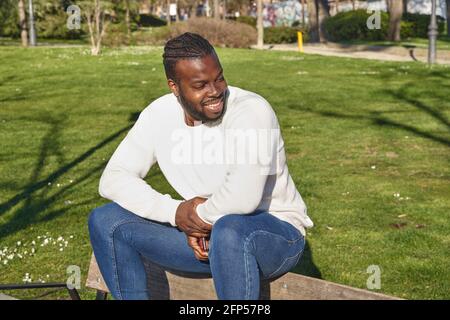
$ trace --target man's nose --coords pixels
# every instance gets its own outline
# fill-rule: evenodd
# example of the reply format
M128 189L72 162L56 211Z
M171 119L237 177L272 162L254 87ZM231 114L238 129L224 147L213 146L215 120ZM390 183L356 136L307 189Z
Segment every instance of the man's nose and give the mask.
M217 97L217 95L219 91L215 83L210 83L209 85L208 96L211 97Z

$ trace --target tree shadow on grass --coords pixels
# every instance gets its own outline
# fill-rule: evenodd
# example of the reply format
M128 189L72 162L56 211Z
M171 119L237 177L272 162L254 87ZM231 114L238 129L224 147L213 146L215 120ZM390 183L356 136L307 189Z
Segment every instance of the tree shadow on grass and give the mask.
M47 187L59 178L89 158L97 151L115 140L131 128L140 113L132 113L129 119L132 123L117 131L106 138L73 160L66 164L57 138L61 135L64 119L60 117L48 117L44 120L50 125L50 129L41 143L40 152L28 184L25 186L23 191L17 194L8 200L0 204L0 215L4 214L16 205L21 205L13 214L11 219L6 223L0 226L0 238L3 238L18 231L26 228L32 224L50 220L66 213L68 209L89 203L95 198L59 209L51 211L45 215L41 216L39 214L57 203L57 200L61 198L76 186L88 182L91 177L102 170L108 161L103 161L72 183L66 186L59 188L57 192L51 195L47 195L52 189ZM43 179L39 179L39 174L44 168L46 161L49 157L55 154L61 167Z
M348 114L332 111L319 111L312 108L299 108L298 105L288 105L289 108L294 110L307 112L326 117L341 119L352 119L356 121L368 121L374 126L399 129L432 141L437 142L447 147L450 147L450 139L448 135L428 132L412 125L390 119L385 115L392 113L411 112L409 111L377 111L361 114ZM411 86L411 84L407 84L398 90L386 89L382 91L385 94L390 96L403 103L405 103L409 106L431 117L437 122L445 127L450 132L450 120L435 106L430 105L414 97L408 96L406 89ZM445 97L436 96L436 97L445 101Z

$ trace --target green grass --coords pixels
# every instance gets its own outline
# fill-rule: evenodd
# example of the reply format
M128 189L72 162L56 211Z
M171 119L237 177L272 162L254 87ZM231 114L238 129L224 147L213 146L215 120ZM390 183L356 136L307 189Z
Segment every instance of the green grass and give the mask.
M388 47L393 46L414 46L418 48L422 48L426 49L428 48L429 40L425 38L409 38L411 39L406 39L399 42L385 41L363 41L359 40L342 42L344 44L363 45L386 46ZM450 37L444 36L439 36L436 42L437 50L450 50Z
M286 145L290 172L307 205L316 226L308 232L308 249L296 271L346 285L365 288L370 264L381 267L381 289L376 291L405 298L450 299L450 193L449 146L450 68L446 66L429 67L419 63L397 63L304 55L293 52L279 52L218 49L229 84L257 92L267 98L277 113ZM0 283L21 283L26 272L34 279L65 282L68 265L80 265L83 285L91 252L86 223L90 210L107 202L97 194L98 180L107 160L126 133L137 113L156 98L168 92L161 61L162 48L135 48L123 50L108 50L100 57L89 56L89 48L38 48L0 47L0 186L0 250L7 246L9 251L30 252L33 239L37 242L35 256L15 257L5 265L0 261ZM176 195L157 168L152 168L149 181L158 190ZM61 253L58 243L40 247L41 237L47 233L55 239L62 235L69 243ZM50 290L6 291L22 299L45 294ZM67 298L69 294L59 289L40 298ZM82 287L81 298L94 298L94 291Z

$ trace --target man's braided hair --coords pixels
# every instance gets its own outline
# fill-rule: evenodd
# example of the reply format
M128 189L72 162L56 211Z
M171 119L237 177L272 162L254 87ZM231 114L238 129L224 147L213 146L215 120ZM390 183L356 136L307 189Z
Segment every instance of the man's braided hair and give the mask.
M217 56L213 47L206 39L199 35L194 33L187 32L170 40L165 44L163 56L163 62L167 79L171 79L178 82L175 72L175 67L177 62L182 59L192 59L201 58L208 55L212 55Z

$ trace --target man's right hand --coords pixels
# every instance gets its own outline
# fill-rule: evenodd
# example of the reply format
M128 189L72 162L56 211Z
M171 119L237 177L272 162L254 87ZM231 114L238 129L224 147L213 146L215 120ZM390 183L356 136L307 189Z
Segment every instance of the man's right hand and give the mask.
M199 244L200 239L192 236L187 236L187 241L189 246L193 249L195 257L199 260L204 260L202 261L208 260L208 252L201 247L200 242ZM205 240L208 241L210 240Z
M197 237L198 238L203 237L207 237L211 231L213 225L205 223L202 219L198 217L196 210L197 205L203 203L208 199L197 197L194 198L183 202L177 207L176 213L175 222L179 229L186 233L189 236Z

